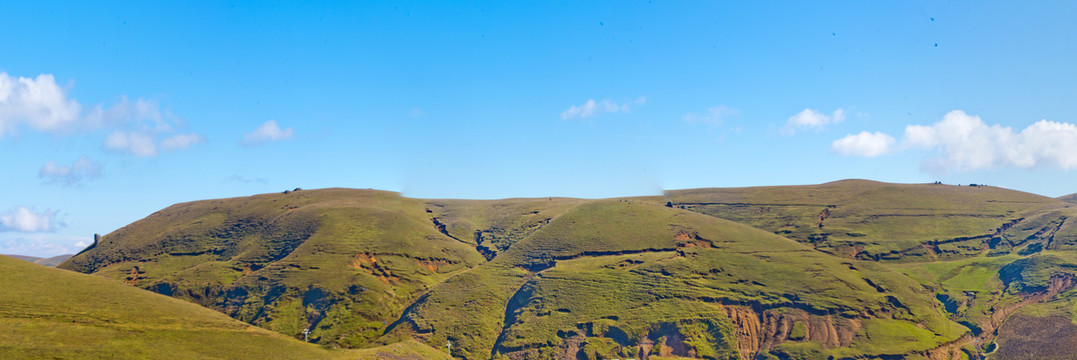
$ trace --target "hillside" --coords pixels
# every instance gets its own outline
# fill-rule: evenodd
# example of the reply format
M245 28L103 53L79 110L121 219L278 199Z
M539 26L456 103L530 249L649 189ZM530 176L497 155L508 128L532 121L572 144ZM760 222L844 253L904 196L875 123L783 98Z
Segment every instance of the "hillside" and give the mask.
M0 255L0 289L0 323L3 335L0 339L0 358L163 359L185 358L226 359L302 358L311 359L354 358L361 356L372 358L379 351L409 354L414 358L423 358L407 348L418 348L417 344L407 343L395 346L403 349L373 349L358 353L328 350L237 321L217 312L196 305L127 286L108 279L49 268Z
M382 191L339 189L311 190L177 204L103 237L99 243L62 264L62 268L95 274L206 306L241 320L293 337L310 327L311 341L330 347L360 348L414 337L439 350L450 344L457 358L656 358L674 356L725 359L781 358L786 359L911 357L949 359L976 357L998 348L1021 348L1030 342L1002 326L1012 314L1015 319L1072 317L1077 259L1077 229L1070 220L1077 210L1061 200L987 186L909 185L847 180L822 185L669 191L663 196L596 200L557 198L489 200L422 200Z

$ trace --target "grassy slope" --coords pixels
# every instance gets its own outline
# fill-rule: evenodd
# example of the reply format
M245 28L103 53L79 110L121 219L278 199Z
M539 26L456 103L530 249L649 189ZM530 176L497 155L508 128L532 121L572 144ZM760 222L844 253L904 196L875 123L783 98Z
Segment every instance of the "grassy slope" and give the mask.
M1 255L9 256L15 258L35 263L47 266L56 266L65 261L73 255L68 254L66 255L60 255L52 257L46 258L42 258L30 256L15 255L7 254L0 254Z
M586 201L581 199L561 198L537 198L531 199L479 200L432 200L428 202L432 215L445 225L446 232L458 239L472 244L485 256L489 259L501 253L569 209Z
M701 189L670 191L665 195L675 206L747 224L784 235L835 255L865 259L915 261L919 259L929 260L974 254L977 249L966 247L967 242L958 241L928 250L920 245L994 234L1008 222L1029 217L1046 209L1062 208L1064 203L1055 199L994 187L979 187L924 184L891 184L862 180L846 180L818 185L720 189ZM828 214L818 227L825 208Z
M588 336L590 343L613 341L607 346L583 350L613 356L634 356L638 341L666 325L685 328L704 323L715 331L712 335L697 334L701 342L727 342L725 349L711 349L712 356L728 356L734 341L728 321L723 322L723 303L753 304L765 308L805 309L815 313L843 314L849 318L886 318L882 327L926 325L922 341L911 342L881 333L874 339L876 343L902 343L894 348L880 348L874 344L859 343L846 352L852 354L898 353L923 350L958 337L963 328L946 320L934 307L931 298L917 292L915 283L892 271L871 266L853 272L848 263L779 236L731 222L682 210L662 207L651 201L597 200L578 205L519 242L490 263L438 286L405 317L433 343L452 341L459 344L454 355L480 359L492 352L512 352L549 346L564 348L572 335ZM900 297L906 308L896 308L864 278ZM620 329L626 337L614 341L595 326ZM545 356L562 356L553 354L560 350L550 350ZM490 309L509 309L499 313Z
M439 233L432 224L424 201L402 198L397 193L340 189L326 189L177 204L103 237L99 245L71 259L60 267L95 273L141 287L184 298L225 312L239 319L295 337L310 326L314 342L354 348L371 342L421 293L450 274L483 262L482 256L469 245Z
M758 318L791 319L798 327L826 326L855 334L851 341L803 337L787 328L768 348L792 358L912 353L952 340L970 327L990 319L993 309L1018 304L1037 285L1058 274L1070 273L1077 236L1077 211L1064 201L992 187L889 184L855 180L808 186L668 191L666 197L596 200L550 198L485 201L408 199L386 192L331 189L177 204L105 237L101 245L70 260L63 267L88 271L179 296L226 312L236 317L293 336L314 323L315 341L345 347L390 342L412 333L437 348L452 341L454 356L478 359L502 353L554 357L568 350L589 356L636 356L630 349L644 342L663 342L676 332L708 357L723 357L746 342L736 329L750 327L730 314L738 306L754 307ZM1019 268L1025 279L1004 281L997 274L1018 261L1050 255L1050 259ZM1073 301L1062 295L1043 304L1064 308ZM818 227L823 208L829 213Z
M217 312L196 305L126 286L108 279L45 267L0 255L0 304L0 358L151 358L167 359L182 358L224 359L243 358L305 358L314 359L355 357L344 351L330 351L237 321Z
M1077 247L1077 211L1065 201L1000 188L935 185L903 185L850 180L820 185L731 189L700 189L668 192L667 196L674 204L695 211L743 222L793 238L823 251L844 257L884 261L881 265L906 274L936 294L941 304L949 308L949 317L972 328L971 332L994 331L1011 309L1041 317L1056 316L1074 319L1071 310L1077 302L1065 293L1030 306L1024 300L1041 290L1052 276L1076 275L1077 258L1071 255ZM1020 267L1025 278L1011 283L999 275L1031 258L1036 266ZM830 212L820 228L818 224L823 207ZM975 353L986 350L968 345L966 351ZM987 333L983 346L994 338L994 334ZM1012 336L1013 332L1004 332L1002 336Z

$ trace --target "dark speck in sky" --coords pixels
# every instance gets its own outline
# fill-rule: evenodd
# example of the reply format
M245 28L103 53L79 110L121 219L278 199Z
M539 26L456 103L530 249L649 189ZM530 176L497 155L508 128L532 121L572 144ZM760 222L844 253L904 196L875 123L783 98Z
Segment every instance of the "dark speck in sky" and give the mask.
M604 26L604 22L600 22L600 26Z
M938 47L938 43L936 43L935 42L934 47Z
M931 22L935 21L935 18L934 17L930 17L930 21L933 21Z

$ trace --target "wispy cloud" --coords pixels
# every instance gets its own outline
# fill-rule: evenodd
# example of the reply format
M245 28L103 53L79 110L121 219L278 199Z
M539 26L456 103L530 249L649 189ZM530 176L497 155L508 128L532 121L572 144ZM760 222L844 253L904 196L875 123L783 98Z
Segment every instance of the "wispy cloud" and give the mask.
M68 186L78 185L84 181L101 177L102 165L93 161L85 155L77 159L74 163L69 166L60 165L55 161L51 161L45 164L39 171L39 177L43 179L46 183Z
M275 120L268 120L253 131L253 132L245 134L242 144L250 146L263 144L269 142L284 140L289 139L294 136L294 130L291 128L281 128Z
M204 136L192 133L190 134L179 134L164 138L161 142L161 148L165 150L172 150L185 149L195 144L203 143L206 141Z
M629 113L632 106L641 105L646 104L646 97L640 97L633 101L624 103L618 103L608 99L597 101L593 99L588 99L584 104L576 106L572 106L561 113L561 119L566 120L580 118L587 118L607 113Z
M123 96L120 101L107 108L99 105L86 116L87 126L122 128L113 132L102 142L106 149L139 157L153 157L158 155L160 150L173 151L187 148L206 141L205 136L194 133L176 134L176 130L185 124L182 119L166 111L162 111L156 101L144 99L129 100Z
M423 110L417 107L414 107L407 112L407 113L409 117L416 118L422 117L425 114Z
M170 151L185 149L196 144L204 143L206 141L204 136L197 134L179 134L166 137L158 140L160 136L151 133L132 131L115 131L106 138L103 145L106 149L116 152L128 154L138 157L153 157L158 155L160 149Z
M107 107L103 104L99 104L87 112L83 118L84 126L91 129L113 127L125 127L144 132L166 133L174 130L175 125L183 122L181 118L167 111L161 109L159 103L155 100L139 98L132 101L126 96L121 96L119 100Z
M807 108L789 118L781 131L784 135L793 135L797 130L809 129L820 130L831 124L838 123L845 119L844 109L839 108L829 115L823 113L817 110Z
M905 128L899 151L918 149L934 153L923 160L923 170L934 173L943 173L993 168L1008 166L1020 168L1051 167L1066 170L1077 168L1077 124L1040 120L1018 131L1006 126L986 124L980 117L969 115L959 109L948 113L939 121L930 125L910 125ZM847 137L834 142L833 148L841 154L867 156L868 151L842 153L838 148L846 146L852 150L854 141ZM864 132L858 135L869 134L876 139L890 136L885 134ZM862 150L872 148L866 145Z
M0 231L35 232L50 232L55 230L58 224L55 211L50 211L36 212L28 208L21 206L0 214Z
M109 135L105 140L103 145L106 149L139 157L152 157L157 155L157 147L155 139L151 135L142 133L126 131L116 131Z
M226 179L227 181L246 184L250 184L254 183L261 184L267 184L270 180L263 178L251 178L242 176L235 174Z
M699 124L715 126L721 126L726 118L737 115L741 112L734 108L724 105L720 105L718 106L708 108L706 112L702 113L689 113L684 115L684 119L687 123L695 125Z

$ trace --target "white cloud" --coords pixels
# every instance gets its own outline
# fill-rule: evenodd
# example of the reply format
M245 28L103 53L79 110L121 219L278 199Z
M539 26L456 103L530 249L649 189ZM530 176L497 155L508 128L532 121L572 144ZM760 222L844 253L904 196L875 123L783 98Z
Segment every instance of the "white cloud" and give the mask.
M193 134L180 134L168 137L162 140L160 146L166 150L175 150L188 148L192 145L206 142L205 141L205 137L201 135L191 133Z
M51 211L46 211L37 213L25 207L17 207L4 213L0 214L0 231L37 232L50 232L55 230L57 224L54 220L57 212Z
M911 125L906 127L904 140L909 146L937 151L937 157L926 160L925 167L934 172L962 171L1007 166L1026 168L1038 166L1052 166L1063 169L1077 168L1077 125L1041 120L1018 132L1009 127L985 124L979 116L971 116L958 109L945 115L942 120L932 125Z
M971 116L960 110L948 112L940 121L930 125L910 125L906 127L900 149L922 149L935 153L924 161L924 170L934 173L947 173L953 171L967 171L1008 166L1017 168L1052 167L1067 170L1077 168L1077 125L1045 120L1038 121L1019 131L1000 125L989 125L977 116ZM862 132L856 135L849 135L832 143L833 150L844 155L874 156L894 150L893 138L883 133Z
M168 136L184 125L182 119L161 108L157 101L143 98L132 100L122 95L119 101L107 107L103 104L96 105L84 113L78 101L68 97L64 89L59 86L52 74L40 74L36 78L14 77L0 71L0 138L7 134L17 133L21 127L52 133L68 133L79 132L83 134L91 130L108 129L114 131L105 139L104 146L109 149L141 157L156 156L158 145L156 139L161 136L166 137L158 146L167 150L182 149L205 141L203 136L195 134L183 134ZM56 165L52 170L61 170Z
M109 135L105 140L104 145L106 149L129 154L139 157L152 157L157 155L157 146L154 138L147 134L124 131L116 131Z
M40 74L36 78L18 77L13 77L4 72L0 72L0 139L6 134L16 132L18 127L23 124L40 131L55 132L69 131L77 124L81 107L75 99L69 99L66 93L55 81L54 77L50 74Z
M702 114L696 113L689 113L684 116L684 120L690 124L704 124L714 126L720 126L725 118L739 114L739 110L725 105L720 105L716 107L711 107L707 109L706 113Z
M832 142L832 150L840 154L848 156L853 156L874 157L888 153L896 142L895 138L889 135L879 132L873 132L864 131L858 134L850 134L843 138Z
M257 145L269 142L283 140L291 138L294 134L294 130L290 128L281 129L275 120L268 120L252 132L244 135L244 139L242 143L246 145Z
M51 161L44 165L39 171L39 177L43 179L48 183L61 184L67 186L73 186L83 181L100 177L102 165L85 156L82 156L69 166L64 166L60 165L55 161Z
M840 108L834 111L832 114L828 115L813 109L807 108L788 119L786 124L780 131L786 135L792 135L799 129L812 129L819 130L824 128L825 126L843 121L845 118L844 110Z
M620 104L608 99L605 99L597 102L593 99L587 100L584 104L577 106L572 106L568 109L562 112L560 116L564 120L579 118L586 118L606 113L629 113L631 104L642 105L646 103L646 97L644 96L627 103Z

